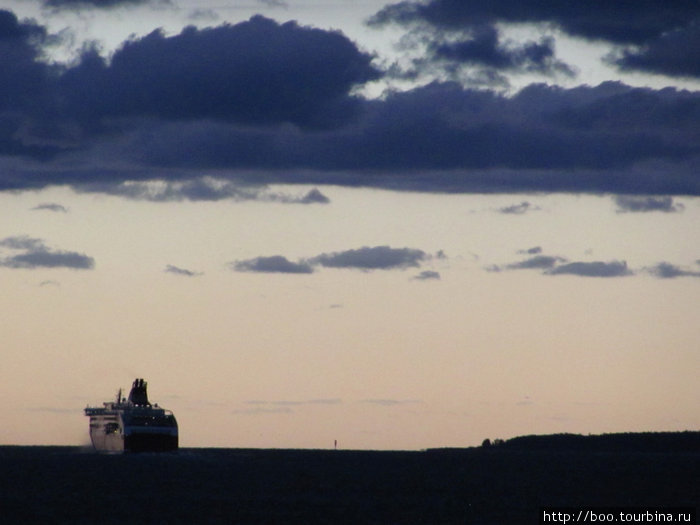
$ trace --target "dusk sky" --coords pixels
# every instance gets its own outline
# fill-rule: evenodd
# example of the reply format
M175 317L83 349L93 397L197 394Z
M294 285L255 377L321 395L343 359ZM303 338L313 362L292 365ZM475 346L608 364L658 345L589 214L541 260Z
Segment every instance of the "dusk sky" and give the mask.
M447 0L402 1L352 0L9 0L0 11L0 325L2 340L0 444L83 445L90 441L83 407L109 400L139 376L148 380L150 400L175 411L183 447L331 448L400 449L479 445L483 440L527 434L699 430L700 418L700 2L676 0L621 1Z

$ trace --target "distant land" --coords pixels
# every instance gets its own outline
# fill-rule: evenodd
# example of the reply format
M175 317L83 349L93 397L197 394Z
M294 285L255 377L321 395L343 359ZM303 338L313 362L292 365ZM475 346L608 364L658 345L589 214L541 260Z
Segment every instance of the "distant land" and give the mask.
M700 452L700 431L683 431L681 432L650 432L614 433L595 435L586 435L567 433L544 435L528 435L515 437L505 441L498 439L491 440L487 438L482 444L482 448L497 447L510 450L555 450L615 452ZM448 449L430 449L434 450L450 450Z
M589 436L569 434L522 436L503 441L495 439L478 447L429 449L421 451L395 451L187 448L171 453L99 454L82 447L0 447L0 513L2 523L85 524L147 523L268 524L538 524L541 506L695 507L700 500L700 431L609 434Z

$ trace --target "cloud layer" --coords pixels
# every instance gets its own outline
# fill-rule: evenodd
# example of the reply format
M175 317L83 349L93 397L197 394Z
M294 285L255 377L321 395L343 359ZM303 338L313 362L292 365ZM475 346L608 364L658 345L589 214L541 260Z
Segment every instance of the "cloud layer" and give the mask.
M634 88L618 82L568 88L535 83L512 96L440 80L373 99L360 97L355 90L389 74L344 34L256 16L245 22L198 29L191 26L171 36L159 31L127 41L108 59L89 46L70 64L49 64L40 59L53 37L37 22L19 20L12 12L0 9L0 74L6 80L0 87L0 191L62 185L152 200L258 198L260 188L273 183L332 184L443 192L606 192L629 195L700 195L700 127L700 93L672 89ZM597 8L556 3L543 10L540 3L500 1L492 3L434 1L426 3L403 2L386 7L372 19L376 27L393 22L420 29L427 42L423 63L436 64L448 62L503 71L570 74L571 70L556 58L552 39L515 42L505 40L495 23L549 22L576 36L606 40L617 46L616 63L652 52L654 41L695 31L696 7L652 2L634 8L600 1ZM300 202L325 202L321 193L309 193ZM431 38L444 30L455 32L447 41ZM160 181L160 193L152 193L152 181Z

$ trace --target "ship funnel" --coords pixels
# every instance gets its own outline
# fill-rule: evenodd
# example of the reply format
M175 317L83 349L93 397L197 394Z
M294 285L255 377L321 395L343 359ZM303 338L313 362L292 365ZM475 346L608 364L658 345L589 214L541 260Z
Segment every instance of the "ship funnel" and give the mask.
M141 406L151 406L148 400L147 391L147 383L142 379L136 379L134 380L128 399L128 401L134 405Z

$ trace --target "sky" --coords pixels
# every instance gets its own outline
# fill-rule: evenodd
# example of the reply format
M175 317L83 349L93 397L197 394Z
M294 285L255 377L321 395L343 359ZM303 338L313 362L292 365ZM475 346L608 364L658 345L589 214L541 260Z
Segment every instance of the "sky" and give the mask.
M182 447L332 448L413 450L470 445L527 434L699 430L700 351L700 3L691 1L609 2L426 0L421 1L9 0L0 11L0 327L2 337L0 445L86 445L89 440L85 405L99 406L140 376L149 382L149 398L176 413Z

